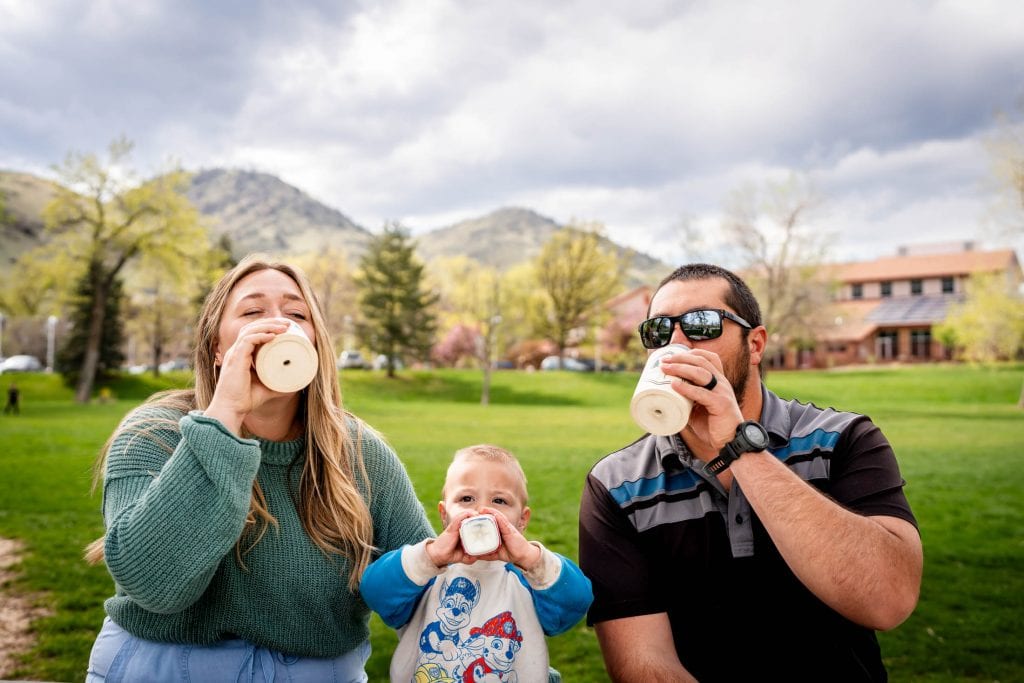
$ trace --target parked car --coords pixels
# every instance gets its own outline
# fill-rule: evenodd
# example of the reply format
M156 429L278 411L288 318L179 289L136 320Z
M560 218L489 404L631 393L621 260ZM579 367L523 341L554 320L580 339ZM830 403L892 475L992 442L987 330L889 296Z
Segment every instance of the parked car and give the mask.
M382 370L387 368L387 356L384 354L378 354L373 362L373 370ZM395 370L400 370L404 368L404 365L401 359L397 357L393 359L393 366Z
M540 366L540 370L556 370L563 369L568 371L587 372L594 371L594 366L592 361L588 362L587 360L568 357L561 358L554 354L543 359Z
M41 371L45 368L39 359L30 355L15 355L7 358L0 364L0 374L14 372L36 372Z
M189 370L190 366L188 360L180 358L176 358L162 363L158 366L161 372L165 372L181 370Z
M371 366L363 357L359 351L355 350L345 350L339 355L336 366L339 369L367 369Z

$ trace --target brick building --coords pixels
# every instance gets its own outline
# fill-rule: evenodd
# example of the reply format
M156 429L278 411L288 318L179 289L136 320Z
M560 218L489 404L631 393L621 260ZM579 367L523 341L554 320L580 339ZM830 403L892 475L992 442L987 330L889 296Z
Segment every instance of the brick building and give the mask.
M972 242L953 245L937 245L912 249L903 248L897 256L835 266L831 276L839 285L835 306L834 326L821 332L812 359L802 358L803 363L821 367L872 362L917 362L949 359L951 352L935 339L932 328L944 320L950 305L964 301L967 281L975 274L999 274L1006 278L1008 288L1016 289L1022 281L1022 269L1015 253L1012 249L984 251L976 250Z
M834 323L819 333L814 349L790 350L764 360L771 367L791 369L861 364L875 362L923 362L949 359L951 352L935 339L932 328L944 320L950 305L964 301L967 281L975 274L999 274L1006 278L1008 288L1017 289L1024 278L1016 253L1010 249L981 251L971 242L901 248L896 256L836 265L827 271L827 277L838 285L831 318ZM639 286L610 300L605 305L612 316L601 332L602 353L610 356L625 349L630 338L635 337L637 326L644 318L654 290Z

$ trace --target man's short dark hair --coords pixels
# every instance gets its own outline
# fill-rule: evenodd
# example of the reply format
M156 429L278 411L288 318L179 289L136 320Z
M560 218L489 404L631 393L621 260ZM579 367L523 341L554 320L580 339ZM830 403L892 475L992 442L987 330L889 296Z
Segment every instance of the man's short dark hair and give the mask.
M703 263L691 263L679 267L660 282L655 293L671 281L696 281L717 278L724 279L729 285L724 302L738 315L747 321L753 328L763 324L759 304L747 284L736 274L719 266ZM761 379L765 378L766 370L764 363L760 363L758 369ZM746 340L750 331L742 327L742 338ZM650 316L650 307L648 307L648 316Z
M732 272L719 266L703 263L692 263L679 267L660 282L655 293L667 284L673 281L689 281L719 278L726 280L729 284L729 289L725 298L725 303L737 314L755 327L763 325L759 304L750 289L742 279ZM744 339L749 330L744 329Z

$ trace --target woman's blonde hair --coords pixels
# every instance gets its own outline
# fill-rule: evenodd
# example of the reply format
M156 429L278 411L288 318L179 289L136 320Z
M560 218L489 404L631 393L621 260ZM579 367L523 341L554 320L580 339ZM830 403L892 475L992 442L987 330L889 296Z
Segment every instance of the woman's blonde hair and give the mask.
M304 529L324 553L344 555L350 563L349 589L355 591L372 554L374 530L367 503L370 493L370 486L359 444L365 424L343 409L333 354L333 345L317 298L304 274L298 268L257 255L249 255L222 277L207 298L197 323L194 355L195 389L157 393L146 404L170 408L182 413L195 409L204 410L212 399L218 375L215 353L221 319L231 291L241 279L260 270L274 269L290 277L297 285L309 308L319 363L318 371L311 384L301 392L299 415L305 430L305 457L301 472L297 504ZM236 557L243 567L242 558L277 521L268 510L259 484L254 480L252 499L244 530L236 546ZM86 559L94 564L102 561L105 536L86 547ZM94 485L101 478L113 437L104 446L97 461ZM127 425L133 417L129 413L113 435L126 428L142 432L151 430L152 426ZM357 432L354 440L346 423L349 419L355 424ZM362 494L356 482L357 476L364 490Z

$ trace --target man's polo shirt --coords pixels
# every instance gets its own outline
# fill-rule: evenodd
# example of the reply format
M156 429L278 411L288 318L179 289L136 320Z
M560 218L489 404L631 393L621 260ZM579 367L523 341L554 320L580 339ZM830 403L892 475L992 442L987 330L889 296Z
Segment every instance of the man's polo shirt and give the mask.
M728 494L702 462L693 457L678 435L663 437L648 435L599 461L589 473L580 505L580 565L593 583L595 599L587 623L666 612L670 620L677 652L685 667L701 681L738 680L775 673L787 680L886 680L875 632L846 620L811 594L788 568L735 480ZM847 508L865 516L886 515L916 523L902 489L904 484L891 448L881 431L865 416L782 399L762 386L763 407L760 421L770 433L770 451L800 477Z

